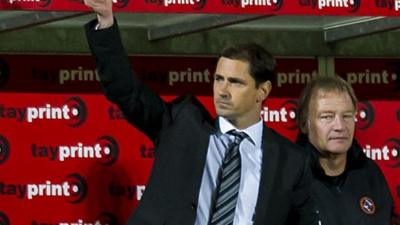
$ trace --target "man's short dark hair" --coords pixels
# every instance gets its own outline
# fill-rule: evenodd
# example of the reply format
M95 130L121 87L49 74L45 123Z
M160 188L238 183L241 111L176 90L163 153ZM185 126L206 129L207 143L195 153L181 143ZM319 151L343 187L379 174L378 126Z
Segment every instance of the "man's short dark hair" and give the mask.
M354 91L350 84L338 76L318 76L307 84L303 90L300 96L298 104L297 117L297 123L300 131L304 133L308 118L309 114L309 105L311 100L319 91L328 92L336 91L340 93L348 93L351 99L354 109L356 110L358 100L355 95Z
M240 44L228 47L223 50L220 56L231 59L236 60L244 61L249 63L249 74L254 78L257 88L259 84L269 80L271 82L275 80L276 61L272 55L260 45L253 43L247 43L243 44Z

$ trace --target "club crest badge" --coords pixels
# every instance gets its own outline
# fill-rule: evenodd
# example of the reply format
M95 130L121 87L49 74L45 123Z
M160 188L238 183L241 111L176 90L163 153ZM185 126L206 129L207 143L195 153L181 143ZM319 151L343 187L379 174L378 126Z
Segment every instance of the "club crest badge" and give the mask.
M362 197L359 202L360 207L363 212L369 215L373 215L374 214L376 210L376 206L374 202L371 198L367 197Z

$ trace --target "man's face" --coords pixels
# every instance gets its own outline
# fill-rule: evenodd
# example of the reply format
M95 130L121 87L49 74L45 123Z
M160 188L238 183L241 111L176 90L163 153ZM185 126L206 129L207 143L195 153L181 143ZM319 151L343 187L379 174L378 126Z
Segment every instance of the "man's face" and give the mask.
M269 92L270 83L267 90L260 85L260 87L256 87L255 81L249 73L249 63L244 61L230 59L221 57L218 62L215 74L213 90L214 92L214 103L217 114L229 120L234 123L234 125L249 125L259 120L262 101L265 99Z
M309 106L309 112L308 123L306 127L306 133L307 131L309 141L323 154L343 154L347 152L351 145L353 138L355 126L355 108L354 108L350 97L348 93L335 91L326 92L322 91L317 91L312 97Z

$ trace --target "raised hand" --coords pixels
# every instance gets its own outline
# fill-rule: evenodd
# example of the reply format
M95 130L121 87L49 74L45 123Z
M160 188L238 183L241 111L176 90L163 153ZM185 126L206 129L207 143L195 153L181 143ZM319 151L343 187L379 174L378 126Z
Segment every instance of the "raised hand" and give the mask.
M112 5L115 0L84 0L85 5L86 5L94 10L93 11L97 13L97 18L100 26L99 29L102 29L107 28L112 26L114 21L113 16Z

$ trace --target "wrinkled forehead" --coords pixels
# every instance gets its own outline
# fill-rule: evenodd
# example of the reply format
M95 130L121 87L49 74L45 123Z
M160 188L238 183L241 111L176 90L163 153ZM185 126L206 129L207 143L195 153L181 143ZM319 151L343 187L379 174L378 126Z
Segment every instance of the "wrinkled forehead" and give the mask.
M350 96L348 92L344 90L334 89L319 88L315 88L311 94L311 99L317 99L333 97L338 97L336 96L345 97L349 97L350 99Z
M348 101L349 104L351 104L353 110L355 110L355 106L351 99L350 95L347 91L343 90L335 89L325 89L321 88L314 90L313 93L312 92L309 105L310 108L312 105L315 106L315 104L321 100L324 100L332 98L341 98L345 101Z

